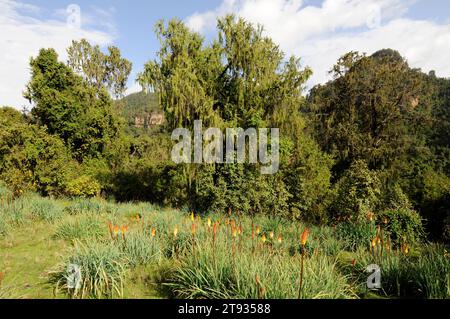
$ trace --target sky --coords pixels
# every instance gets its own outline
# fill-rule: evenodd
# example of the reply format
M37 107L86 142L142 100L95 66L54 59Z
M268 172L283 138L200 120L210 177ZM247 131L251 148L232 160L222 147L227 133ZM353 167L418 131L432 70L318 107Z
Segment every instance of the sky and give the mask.
M159 43L153 31L154 24L161 19L181 18L193 31L201 33L207 40L215 36L216 19L228 13L233 13L254 23L263 25L265 34L274 40L288 56L293 55L300 57L303 65L311 67L314 73L307 87L330 80L328 72L340 56L353 50L370 54L382 48L392 48L398 50L409 62L412 67L420 68L424 71L436 70L438 76L450 77L450 1L444 0L184 0L166 0L162 1L146 0L16 0L0 0L0 105L8 105L19 109L30 106L22 95L30 76L29 59L37 54L41 47L54 47L64 62L67 58L66 51L72 40L84 38L106 49L109 44L120 48L124 57L133 62L133 70L130 77L128 93L139 91L139 87L135 82L136 75L148 60L154 59L159 47Z

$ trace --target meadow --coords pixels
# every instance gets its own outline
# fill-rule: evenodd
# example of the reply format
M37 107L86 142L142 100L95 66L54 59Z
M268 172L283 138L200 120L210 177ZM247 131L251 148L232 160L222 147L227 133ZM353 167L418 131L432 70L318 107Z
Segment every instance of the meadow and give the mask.
M421 298L446 299L450 297L450 259L445 247L421 241L414 243L399 243L389 236L389 220L376 220L371 214L360 224L341 222L328 225L317 226L287 219L248 215L234 210L224 214L192 212L188 210L165 208L146 203L117 203L100 199L48 199L29 192L16 198L5 188L0 189L0 298L182 298L193 299L212 298L291 299ZM79 265L82 275L81 288L76 290L67 288L67 267L72 264ZM366 283L369 276L366 269L372 263L381 267L381 289L369 290Z

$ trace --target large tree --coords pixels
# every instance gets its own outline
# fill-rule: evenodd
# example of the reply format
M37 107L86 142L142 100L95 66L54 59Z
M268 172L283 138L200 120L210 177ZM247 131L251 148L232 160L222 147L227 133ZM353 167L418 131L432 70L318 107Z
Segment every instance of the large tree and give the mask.
M218 37L208 45L199 34L189 30L180 20L173 20L166 24L162 21L157 24L156 32L161 42L161 47L156 59L148 62L138 79L143 87L158 94L167 119L169 129L180 127L192 128L194 120L202 120L205 127L231 128L236 127L249 128L276 127L281 129L281 171L273 176L261 176L255 165L227 165L219 164L197 167L187 166L184 171L188 193L196 205L203 204L201 208L223 210L230 207L245 211L265 212L275 214L292 212L295 217L311 211L328 188L330 159L320 151L315 143L305 132L306 124L299 107L305 102L302 93L305 83L311 74L311 69L301 67L299 58L287 57L273 41L264 35L261 27L230 15L218 20Z
M87 158L102 156L105 150L119 134L121 122L113 110L112 101L108 93L103 87L99 90L85 81L82 77L74 73L72 69L63 63L58 61L58 54L52 49L42 49L37 57L31 59L31 78L24 95L34 106L32 113L38 124L47 127L49 133L59 135L80 162Z
M412 152L421 152L424 145L423 134L426 130L431 119L431 108L429 87L424 80L423 74L418 70L411 69L406 62L397 52L390 50L382 50L371 56L366 56L355 52L351 52L342 57L334 67L332 73L335 79L327 84L315 87L310 94L310 110L313 116L316 130L317 138L324 150L334 155L338 161L338 169L347 167L356 160L361 159L365 160L372 168L381 169L390 167L395 161L401 160Z
M103 53L98 45L92 46L87 40L83 39L80 41L73 41L71 46L67 49L68 55L68 65L76 72L81 75L93 86L99 90L105 86L115 98L123 96L126 89L128 78L132 68L132 63L122 57L120 50L114 46L108 47L108 53Z

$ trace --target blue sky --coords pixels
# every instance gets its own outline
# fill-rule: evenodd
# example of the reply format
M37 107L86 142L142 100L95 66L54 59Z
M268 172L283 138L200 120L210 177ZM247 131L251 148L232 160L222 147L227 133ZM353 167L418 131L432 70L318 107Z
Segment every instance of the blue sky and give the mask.
M29 57L37 53L40 47L53 47L60 53L61 59L65 59L65 49L72 39L86 38L105 47L112 44L118 46L125 57L133 62L133 72L130 79L130 93L139 89L133 84L136 73L141 70L145 62L154 57L159 45L152 28L158 20L176 17L183 19L191 29L207 36L213 35L216 17L232 12L252 22L264 24L267 35L271 36L287 54L301 57L305 65L312 66L314 73L310 86L328 80L327 72L340 55L351 50L356 50L369 53L385 47L391 47L400 51L409 61L412 66L423 68L426 72L435 68L440 76L450 77L450 63L446 61L450 48L450 2L443 0L253 0L191 0L187 1L103 0L0 0L0 99L0 105L9 104L19 108L25 104L21 94L29 76L27 66ZM73 3L81 8L82 25L80 29L68 29L66 7Z

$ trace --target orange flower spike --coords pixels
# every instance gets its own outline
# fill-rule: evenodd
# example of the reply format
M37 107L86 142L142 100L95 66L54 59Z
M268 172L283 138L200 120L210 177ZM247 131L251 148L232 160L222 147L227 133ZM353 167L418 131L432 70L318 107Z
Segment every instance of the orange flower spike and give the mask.
M356 259L353 259L352 262L352 266L355 267L357 263Z
M232 220L231 223L231 227L234 228L236 227L236 223L235 220Z
M117 235L120 231L120 227L116 225L115 227L114 225L114 234Z
M261 238L261 239L264 244L267 240L266 235L263 235Z
M373 248L376 247L378 240L377 236L378 237L377 235L373 240L372 239L371 245Z
M277 241L280 245L282 242L282 237L280 234L277 239Z
M191 230L192 228L192 234L195 235L196 233L196 224L194 223L193 222L192 226Z
M306 245L309 235L309 230L307 227L303 232L301 236L301 245L304 246Z
M217 233L217 226L218 226L217 222L215 224L214 222L213 228L213 232L215 236Z
M387 225L388 223L388 219L386 218L384 218L384 224Z
M113 233L113 226L111 222L109 222L108 226L110 234L112 235Z
M156 229L154 228L152 228L151 235L153 238L156 237Z

